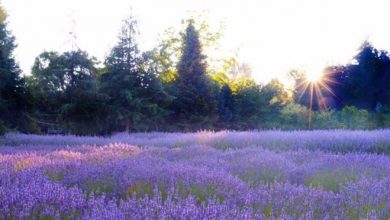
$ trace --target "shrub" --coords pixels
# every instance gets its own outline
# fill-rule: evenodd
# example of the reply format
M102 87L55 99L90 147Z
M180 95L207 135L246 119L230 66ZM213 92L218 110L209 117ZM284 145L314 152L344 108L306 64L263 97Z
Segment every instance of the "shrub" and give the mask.
M304 106L297 104L287 104L281 111L280 118L281 123L280 127L284 129L303 129L307 127L308 119L308 111Z
M333 110L329 111L325 111L315 112L313 119L313 128L316 129L334 129L345 128L345 126L338 118L337 112Z
M340 118L341 123L343 123L346 128L351 129L367 129L371 127L369 117L369 113L367 110L359 109L353 106L347 106L342 109L342 111L338 114L340 114Z

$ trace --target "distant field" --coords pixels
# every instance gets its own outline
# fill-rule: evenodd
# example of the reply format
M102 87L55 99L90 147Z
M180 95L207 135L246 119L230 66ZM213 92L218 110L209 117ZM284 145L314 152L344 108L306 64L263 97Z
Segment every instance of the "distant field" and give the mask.
M0 153L0 219L390 219L390 130L370 131L304 131L284 132L280 131L238 132L156 133L119 134L109 137L43 136L33 135L8 134L1 140Z

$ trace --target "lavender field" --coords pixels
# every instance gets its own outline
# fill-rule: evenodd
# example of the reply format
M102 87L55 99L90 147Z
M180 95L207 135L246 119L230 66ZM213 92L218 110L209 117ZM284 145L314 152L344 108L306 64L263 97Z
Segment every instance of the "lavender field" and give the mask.
M285 132L279 131L237 132L155 133L119 134L109 137L43 136L33 135L9 134L0 140L0 219L390 219L390 130L366 131L337 131L301 131Z

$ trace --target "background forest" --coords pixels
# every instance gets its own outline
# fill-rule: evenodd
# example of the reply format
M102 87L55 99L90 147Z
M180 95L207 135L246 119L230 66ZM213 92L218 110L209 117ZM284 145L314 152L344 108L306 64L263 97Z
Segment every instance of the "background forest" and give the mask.
M288 87L277 80L273 80L266 84L259 84L252 78L250 66L234 57L227 57L220 61L222 68L216 68L208 62L213 57L207 57L204 51L216 45L222 33L210 33L206 22L193 19L183 20L183 30L168 30L153 50L141 52L138 46L138 32L136 19L132 17L125 19L116 44L103 62L98 62L95 58L76 46L73 50L61 53L54 51L44 51L36 58L30 74L23 75L12 53L16 46L14 37L7 28L6 15L5 11L1 9L0 33L0 133L15 131L26 133L61 133L83 135L107 135L115 132L176 131L216 130L281 129L373 129L390 127L390 57L387 51L383 51L373 47L368 41L363 42L356 54L351 54L352 62L344 65L326 67L320 79L313 80L308 78L304 71L292 70L286 74L293 83L293 87Z

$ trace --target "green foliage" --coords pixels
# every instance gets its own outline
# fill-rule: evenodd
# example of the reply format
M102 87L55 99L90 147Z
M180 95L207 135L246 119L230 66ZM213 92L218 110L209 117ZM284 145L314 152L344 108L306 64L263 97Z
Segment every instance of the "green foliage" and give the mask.
M373 47L370 43L366 41L362 44L359 53L354 57L356 64L348 65L343 73L343 75L347 76L343 81L342 89L344 101L346 105L350 105L369 110L374 110L379 103L385 104L390 104L390 96L388 92L390 88L390 77L389 73L390 69L390 57L386 51L381 51Z
M283 84L276 80L272 80L266 85L262 89L262 96L265 103L263 104L261 113L262 117L262 128L274 128L280 126L275 126L279 118L282 109L287 105L291 103L291 96L285 88Z
M325 94L324 98L330 100L329 107L340 110L346 106L354 106L360 109L365 109L372 112L376 111L377 106L386 106L390 104L390 93L388 92L390 88L390 57L387 51L379 50L375 48L366 40L361 46L356 56L354 57L352 62L346 65L332 66L326 68L325 71L327 80L328 88L332 93Z
M100 91L109 97L108 101L109 107L108 126L110 131L127 131L134 130L136 131L154 129L153 130L159 129L159 124L168 113L163 107L169 103L170 98L163 89L157 74L154 71L153 61L150 58L150 54L142 54L140 53L136 39L138 33L136 20L131 17L125 20L120 34L118 43L111 51L105 62L107 67L106 72L101 75L100 80Z
M339 112L338 112L334 110L329 110L331 111L323 111L315 112L313 116L313 121L312 125L313 129L335 129L346 128L346 127L340 119Z
M352 106L345 106L340 113L340 119L347 129L366 129L370 128L369 113L367 110L361 109L357 109L356 107Z
M328 111L312 111L312 119L311 123L313 129L369 129L374 127L374 122L370 118L372 117L367 110L358 109L352 106L347 106L341 111L330 110ZM277 128L286 129L307 129L309 121L309 110L305 107L298 104L292 103L288 104L282 108L279 115L277 115L278 119L273 122L273 127Z
M252 82L248 80L244 80L242 85L239 85L236 94L235 106L236 110L236 116L235 121L240 128L241 129L258 128L260 125L260 111L262 106L264 106L265 102L261 94L261 87Z
M169 84L176 80L178 74L177 69L178 64L182 55L182 45L184 44L184 40L183 36L186 35L186 29L189 23L193 24L197 30L201 46L204 51L209 52L216 49L218 46L218 42L222 35L222 24L219 29L215 31L211 29L207 22L207 16L204 14L199 14L197 13L190 16L182 21L183 27L177 31L172 27L168 28L160 35L158 45L150 52L151 54L152 64L154 72L160 75L163 83ZM208 64L207 69L208 74L214 73L217 68L216 65L220 63L211 57L204 57Z
M87 53L80 50L59 54L55 52L44 52L36 58L32 71L32 75L29 79L29 87L35 99L36 111L34 116L44 131L49 132L50 129L59 129L65 132L79 134L100 134L104 133L104 121L106 108L104 102L108 99L102 94L98 93L95 63L94 59L89 57Z
M309 127L315 129L363 129L386 128L390 125L390 58L387 52L376 49L368 42L364 42L352 63L344 66L332 66L325 69L327 81L315 84L318 92L322 93L322 98L314 96L312 111L308 110L311 91L307 89L308 83L303 71L295 70L290 72L289 76L295 83L295 87L291 90L286 89L280 81L274 80L264 85L259 84L251 77L252 71L248 64L239 62L236 56L219 59L205 56L218 47L218 42L222 35L221 31L212 32L204 17L197 15L183 22L184 28L179 30L169 29L165 32L155 49L142 53L138 47L137 39L138 35L137 22L132 16L126 19L119 35L118 43L111 50L101 68L97 69L97 62L84 51L78 50L63 53L53 52L43 52L35 60L31 76L21 78L21 72L13 56L16 41L7 28L5 11L0 7L0 134L11 131L54 133L72 133L81 135L106 134L121 131L150 131L154 130L171 131L190 131L202 129L305 129ZM322 104L328 104L327 108L323 108Z
M184 128L189 126L192 128L202 129L209 128L217 120L217 105L216 101L215 90L209 77L206 71L207 65L205 61L205 57L202 53L201 43L199 39L199 35L192 22L189 22L186 32L183 38L182 54L177 67L178 75L174 83L173 94L176 98L171 107L173 114L173 119Z
M25 89L25 82L21 75L21 71L13 56L13 52L16 47L15 39L7 29L6 14L4 10L0 6L0 79L0 122L1 120L0 126L3 133L6 129L26 131L26 118L24 114L29 108L28 95Z
M221 88L225 86L229 86L229 89L230 87L229 85L230 81L229 77L225 74L221 72L217 73L212 75L212 80Z
M235 100L231 90L229 86L228 85L224 85L221 89L219 93L218 100L218 112L219 118L218 122L219 126L224 127L228 127L231 122L233 121L234 115L236 113L235 108Z
M177 74L176 66L180 55L181 38L177 37L173 28L169 28L164 32L163 37L157 47L156 47L150 52L152 63L151 67L155 73L161 76L162 82L167 83L171 83L176 80Z
M287 91L282 83L275 79L274 79L263 88L264 91L267 91L267 94L269 94L269 97L267 98L270 98L269 105L274 106L283 106L289 103L291 103L291 97L289 93Z
M280 116L281 122L281 128L286 129L306 129L308 124L308 117L309 113L306 107L302 106L298 104L292 103L293 104L289 104L282 109L281 112Z

